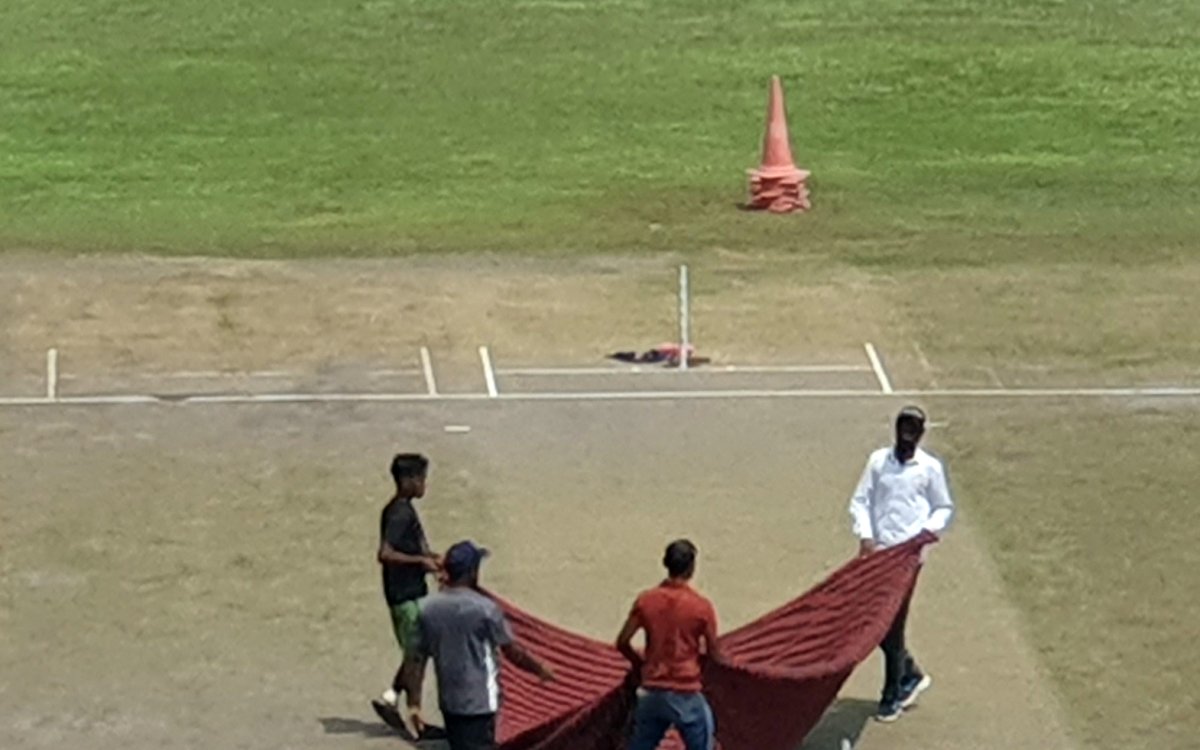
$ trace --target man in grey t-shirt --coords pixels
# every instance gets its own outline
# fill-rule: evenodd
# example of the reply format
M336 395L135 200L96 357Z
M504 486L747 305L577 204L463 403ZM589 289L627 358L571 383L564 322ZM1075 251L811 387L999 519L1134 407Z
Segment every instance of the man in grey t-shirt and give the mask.
M452 545L442 561L447 579L444 589L421 602L419 644L423 653L433 659L437 677L440 707L445 720L447 738L451 750L496 750L496 715L500 706L500 653L515 666L547 680L553 680L553 672L515 642L502 611L497 603L477 590L480 566L488 552L468 540Z

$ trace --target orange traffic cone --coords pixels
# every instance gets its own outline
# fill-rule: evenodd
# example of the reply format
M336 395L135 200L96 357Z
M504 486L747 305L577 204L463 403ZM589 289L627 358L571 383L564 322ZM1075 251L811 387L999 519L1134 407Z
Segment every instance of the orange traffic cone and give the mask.
M811 207L806 181L811 173L798 169L794 163L790 146L781 84L778 76L772 76L762 160L758 169L750 170L750 198L747 208L768 210L774 213L786 213L794 211L808 211Z

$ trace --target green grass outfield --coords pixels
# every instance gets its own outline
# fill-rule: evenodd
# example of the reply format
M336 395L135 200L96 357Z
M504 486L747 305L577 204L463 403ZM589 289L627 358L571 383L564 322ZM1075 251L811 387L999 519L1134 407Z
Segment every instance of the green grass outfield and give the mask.
M1200 4L1189 0L1101 0L1085 3L1032 0L835 0L735 2L707 0L353 0L6 0L0 7L0 247L265 256L383 254L470 249L575 252L725 247L821 253L829 249L866 264L967 262L1049 256L1061 259L1122 257L1136 242L1139 257L1174 257L1200 226ZM745 170L757 161L768 76L784 78L797 159L814 173L815 213L798 221L739 214Z

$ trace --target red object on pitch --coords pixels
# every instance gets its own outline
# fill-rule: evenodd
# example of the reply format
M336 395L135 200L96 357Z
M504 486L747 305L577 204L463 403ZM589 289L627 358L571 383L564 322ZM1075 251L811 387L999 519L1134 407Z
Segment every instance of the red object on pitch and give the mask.
M807 183L810 172L796 168L791 151L782 88L779 77L772 76L762 160L758 168L750 171L750 199L746 207L780 213L809 210L811 205Z
M937 538L927 531L910 542L852 560L806 594L720 638L726 662L704 664L704 690L716 716L718 750L794 750L819 721L854 668L877 648L916 582L924 548ZM503 695L497 724L501 750L624 750L636 700L637 678L615 647L559 628L500 599L515 639L556 672L556 681L546 684L504 661L501 673ZM683 750L678 736L672 732L659 750Z

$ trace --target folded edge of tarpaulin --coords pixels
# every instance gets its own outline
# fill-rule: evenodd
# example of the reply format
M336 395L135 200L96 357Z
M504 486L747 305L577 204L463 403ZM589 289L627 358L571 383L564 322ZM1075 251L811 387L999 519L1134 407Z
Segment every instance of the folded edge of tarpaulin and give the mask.
M539 679L515 668L506 661L502 664L501 678L503 701L499 717L498 738L503 750L616 750L624 737L612 727L621 727L627 722L633 703L634 680L627 661L611 646L552 625L497 597L504 610L515 639L556 673L555 683L542 684Z
M937 538L926 532L910 542L872 555L852 560L801 597L721 638L726 663L706 665L705 688L717 718L718 737L722 750L794 750L821 719L856 666L868 657L882 640L916 580L924 548Z
M793 750L815 726L857 664L864 660L879 644L916 579L923 548L937 538L927 532L905 544L849 562L804 595L721 638L727 663L706 665L706 690L717 718L719 743L722 750ZM612 646L560 629L501 600L517 640L555 669L559 680L547 686L505 663L501 674L506 697L500 714L499 734L502 750L620 750L633 708L633 683L627 663Z

